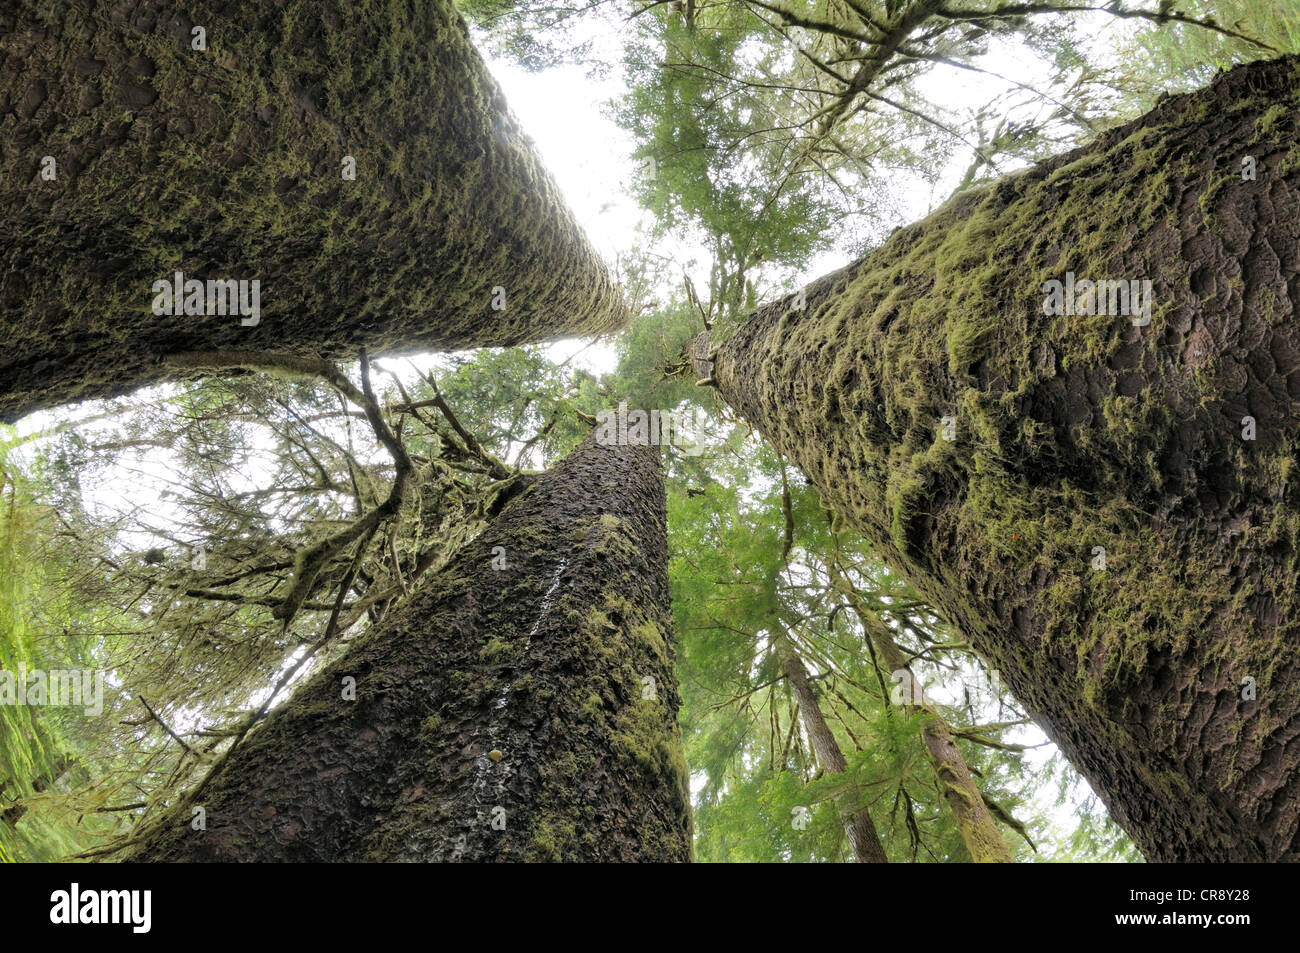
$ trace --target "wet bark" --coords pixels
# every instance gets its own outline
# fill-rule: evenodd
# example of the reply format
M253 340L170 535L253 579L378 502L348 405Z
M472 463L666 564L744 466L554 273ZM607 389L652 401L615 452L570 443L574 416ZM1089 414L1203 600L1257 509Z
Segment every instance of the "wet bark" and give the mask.
M827 775L843 774L847 767L847 762L821 711L820 706L811 688L806 668L802 660L792 647L783 643L780 653L781 668L795 696L804 725L816 755ZM850 792L839 799L843 804L841 810L846 834L856 862L888 863L887 857L873 822L866 808L849 803L857 798Z
M9 421L40 407L123 393L166 376L159 358L173 352L230 348L300 352L349 359L363 345L373 354L505 345L608 331L627 319L626 307L471 43L451 0L378 0L368 3L245 0L173 10L126 0L50 4L26 0L0 13L0 285L5 348L0 355L0 420ZM260 280L259 320L237 314L154 315L154 283L179 271L189 280ZM347 158L355 159L355 179L344 179ZM208 49L192 48L200 26Z
M1196 94L1169 98L1142 119L1109 131L1090 145L957 197L858 262L809 286L802 311L797 297L764 307L717 348L702 337L692 348L698 374L809 476L842 521L855 527L988 657L1151 860L1297 860L1300 819L1300 515L1295 486L1300 414L1300 140L1300 70L1294 57L1237 68ZM1069 273L1082 279L1152 281L1152 320L1122 313L1045 315L1046 283Z
M691 857L689 794L679 732L666 559L665 500L657 447L600 446L592 437L508 504L488 528L403 607L357 641L340 660L316 675L250 735L207 785L140 837L131 859L173 861L434 861L576 860L591 861L686 861ZM206 830L193 830L194 808L203 808ZM349 679L355 679L355 701L344 698Z

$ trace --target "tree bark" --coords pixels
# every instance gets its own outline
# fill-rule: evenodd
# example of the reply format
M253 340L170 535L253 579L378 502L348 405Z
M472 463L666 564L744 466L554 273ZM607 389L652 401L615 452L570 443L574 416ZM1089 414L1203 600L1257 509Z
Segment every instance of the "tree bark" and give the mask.
M946 720L926 699L903 651L893 639L892 631L881 619L861 605L859 594L833 563L830 572L832 586L845 597L884 666L891 674L906 673L905 692L907 707L923 713L924 721L922 736L930 761L943 788L944 798L953 814L959 832L974 862L1014 862L1014 857L994 823L983 796Z
M405 606L358 640L341 659L310 679L221 765L213 779L139 836L131 859L157 861L432 861L465 860L687 861L692 857L688 781L680 740L668 586L664 489L656 447L600 446L592 435L558 466L537 479ZM207 830L193 830L195 808L202 808ZM355 701L344 698L349 679L355 679Z
M853 525L986 655L1151 860L1275 860L1300 858L1300 624L1296 455L1300 424L1300 141L1300 67L1294 57L1239 67L1196 94L1169 98L1149 114L1079 149L956 198L861 260L808 286L802 311L798 297L764 307L716 349L703 337L691 349L699 374L807 474L842 520ZM1068 273L1092 280L1152 280L1153 314L1045 314L1046 283Z
M379 0L373 3L238 0L171 11L126 0L74 0L58 5L23 0L0 16L0 313L7 340L0 358L0 419L9 422L38 407L118 394L165 377L160 357L178 351L237 349L311 352L334 358L352 357L362 345L373 354L505 345L610 331L628 318L626 307L476 51L451 0ZM189 280L260 280L259 321L232 314L155 316L153 283L179 271ZM355 179L344 179L348 157L355 161ZM199 27L208 49L193 49Z
M834 736L821 713L820 706L810 686L806 668L796 651L783 638L779 658L782 669L795 696L802 719L814 750L827 775L842 775L847 770L847 762ZM845 830L856 862L888 863L887 857L873 822L866 808L851 804L852 794L839 797Z

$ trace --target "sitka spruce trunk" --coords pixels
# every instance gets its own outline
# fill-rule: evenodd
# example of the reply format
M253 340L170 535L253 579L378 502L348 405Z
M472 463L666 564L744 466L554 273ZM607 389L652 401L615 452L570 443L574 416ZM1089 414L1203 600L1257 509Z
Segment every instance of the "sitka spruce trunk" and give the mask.
M117 394L164 377L160 356L179 351L237 348L351 356L362 345L372 354L513 344L611 330L627 319L626 307L478 55L451 0L314 0L199 2L181 9L119 0L20 1L0 16L0 232L0 420L9 421L40 407Z
M668 587L664 489L657 447L601 446L592 436L510 502L493 523L400 611L360 638L341 659L314 676L246 738L207 784L137 836L130 859L157 861L503 861L507 860L687 861L692 853L687 775L676 717L678 704Z
M1150 860L1296 860L1300 808L1300 588L1297 434L1300 429L1300 63L1288 58L1237 68L1198 93L1166 99L1147 116L1105 133L1090 145L960 195L858 262L755 314L718 347L701 338L692 348L699 372L779 450L801 466L845 524L854 526L972 640L1085 776Z

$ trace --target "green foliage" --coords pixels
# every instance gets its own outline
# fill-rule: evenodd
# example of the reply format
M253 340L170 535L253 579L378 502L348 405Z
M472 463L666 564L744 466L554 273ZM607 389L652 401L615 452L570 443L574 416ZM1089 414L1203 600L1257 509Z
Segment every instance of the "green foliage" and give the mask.
M1124 96L1121 114L1125 118L1148 111L1163 92L1187 92L1205 86L1217 72L1243 62L1288 53L1300 53L1300 2L1296 0L1182 0L1172 6L1192 19L1209 19L1268 45L1268 49L1238 37L1227 36L1182 22L1148 26L1137 32L1124 52L1121 86Z
M907 57L890 53L866 84L844 83L879 47L868 20L895 20L916 4L801 0L778 13L765 4L552 5L504 0L459 0L458 7L494 50L536 71L569 62L625 71L627 93L609 108L636 140L641 166L632 191L653 218L653 237L702 243L711 259L707 301L666 294L617 338L618 366L605 376L551 362L540 348L495 349L438 359L430 376L384 360L374 372L383 414L415 461L418 484L383 532L326 564L303 612L281 624L270 615L303 551L385 498L396 468L359 409L321 381L248 375L207 381L105 407L103 419L70 418L29 444L7 432L0 453L0 667L103 667L115 688L101 725L54 710L0 705L0 812L21 800L25 816L0 828L0 859L50 859L92 848L137 819L139 799L163 805L199 776L292 664L326 630L335 595L358 606L347 632L355 638L401 599L417 568L439 565L474 534L524 472L549 466L579 441L597 412L615 407L699 411L710 419L708 451L700 457L665 450L676 655L699 860L829 862L850 860L841 812L866 808L892 861L953 862L970 857L922 738L927 716L891 700L894 681L871 632L888 632L924 682L957 686L937 704L984 796L1023 824L1038 853L1006 822L998 828L1018 860L1140 859L1061 756L1025 747L1045 743L1013 701L988 686L983 664L961 637L861 541L832 529L816 492L697 384L682 355L705 321L733 324L826 252L854 253L881 239L897 219L899 182L937 183L955 161L967 162L958 190L1092 134L1118 111L1145 109L1160 89L1199 86L1213 70L1260 53L1251 43L1186 24L1144 25L1126 50L1117 78L1071 18L1010 16L914 25ZM1015 88L964 116L925 95L924 76L941 66L975 76L998 43L1050 66L1043 89ZM1291 51L1300 45L1297 0L1187 0L1174 5ZM783 646L799 654L847 769L827 774L780 665ZM899 547L925 504L912 473L941 473L948 461L918 444L885 475ZM160 460L173 469L158 513L103 504L131 468L154 479ZM989 236L973 228L947 237L946 269L977 297L984 276L975 267ZM928 343L962 365L995 344L985 326L967 322ZM630 723L619 756L634 768L656 763ZM630 284L668 285L649 257L631 263ZM899 390L929 419L931 397L917 380ZM604 717L600 697L582 699L584 717ZM198 752L185 755L164 726L173 726ZM298 64L334 90L321 63ZM555 854L554 838L538 837L538 856ZM196 545L207 546L206 569L189 560ZM483 651L497 659L511 650L495 639ZM1000 0L971 0L963 9L985 11Z
M64 545L75 510L57 511L40 500L42 480L27 473L11 452L20 443L11 427L0 426L0 670L18 676L24 672L98 669L112 640L113 615L82 601L74 581L85 568L78 560L91 554ZM0 861L51 861L83 848L116 826L112 814L101 812L110 790L90 791L80 798L66 798L67 790L87 782L95 770L110 772L119 759L104 756L102 745L113 709L111 699L100 716L92 719L82 708L0 704ZM81 812L91 812L88 821L82 824Z
M786 133L790 96L779 87L788 52L762 35L743 4L724 4L701 11L690 21L658 9L640 17L625 50L626 93L613 107L614 117L637 138L640 172L633 193L654 214L658 235L677 233L704 240L712 257L709 298L721 317L735 317L758 304L757 279L774 265L783 274L804 268L815 253L827 251L851 232L850 222L870 219L881 207L876 197L889 194L880 179L864 179L869 167L857 155L821 160L831 177L787 174L792 137ZM917 158L904 145L875 141L858 147L906 163ZM773 81L749 83L744 78L754 74Z
M588 20L597 19L609 28L617 25L611 5L603 0L591 0L570 6L551 4L532 4L515 0L456 0L456 8L480 33L476 38L495 55L508 58L531 71L540 71L569 63L583 63L597 70L604 64L593 59L593 42Z

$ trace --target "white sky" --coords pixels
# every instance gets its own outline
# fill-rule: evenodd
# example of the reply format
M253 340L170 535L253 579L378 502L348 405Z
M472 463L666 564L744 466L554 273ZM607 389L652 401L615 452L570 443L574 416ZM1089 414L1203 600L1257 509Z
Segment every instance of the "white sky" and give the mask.
M631 157L636 145L631 136L606 115L603 107L622 92L624 85L622 66L611 68L603 78L592 78L581 65L563 65L532 73L509 61L493 58L480 43L490 69L502 87L511 106L590 240L612 269L619 256L637 248L644 241L649 218L627 191L638 165ZM993 77L940 66L918 82L926 99L952 110L975 110L1016 87ZM901 224L922 218L951 195L972 155L964 149L934 187L918 178L897 177L893 199L902 215ZM1010 42L998 41L979 65L1014 81L1046 87L1047 68ZM687 265L696 289L708 289L709 260L705 248L677 238L654 249ZM1095 29L1101 56L1110 56L1115 42L1134 28L1100 13L1079 21ZM581 354L573 363L599 374L614 369L615 349L602 341ZM818 255L796 281L801 286L850 262L848 254L833 252ZM579 26L584 37L592 37L611 60L617 60L617 41ZM567 341L549 347L549 356L560 362L584 346L585 342ZM1003 164L1004 172L1016 166Z

